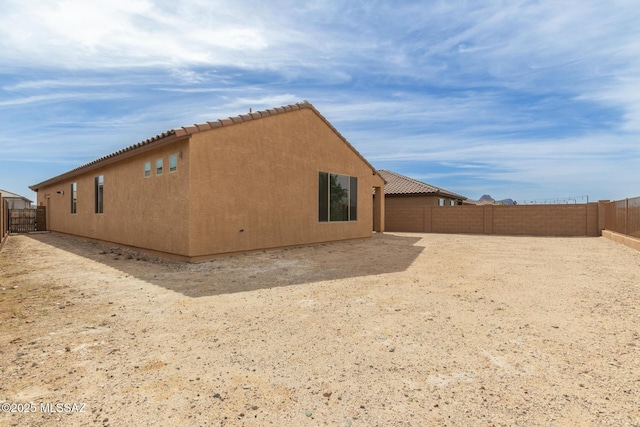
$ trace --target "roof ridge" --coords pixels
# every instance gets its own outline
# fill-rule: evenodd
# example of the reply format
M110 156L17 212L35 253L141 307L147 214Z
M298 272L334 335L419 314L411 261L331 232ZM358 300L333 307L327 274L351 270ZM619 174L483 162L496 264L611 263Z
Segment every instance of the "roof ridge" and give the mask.
M37 191L37 189L45 184L52 184L62 179L74 176L77 173L113 158L156 142L163 140L168 142L200 132L272 116L288 112L309 108L322 120L376 173L378 172L339 132L309 101L305 100L299 102L274 108L229 117L225 119L219 119L214 121L171 129L119 150L106 155L49 179L29 187L32 191Z
M380 172L386 172L395 175L400 178L406 179L418 184L425 185L435 188L440 188L435 186L418 180L404 175L398 173L393 171L387 170L380 170Z
M398 194L440 194L458 198L466 199L466 197L434 185L426 183L390 170L380 170L379 173L384 179L386 174L391 175L397 180L403 181L401 183L396 181L394 182L389 182L389 185L385 189L385 194L391 195ZM391 181L389 178L387 181Z
M306 100L293 104L286 105L274 108L252 112L251 111L247 114L242 114L199 124L195 124L172 129L171 132L175 132L176 136L179 137L189 135L203 131L254 120L276 115L283 113L306 108L313 108L312 104Z

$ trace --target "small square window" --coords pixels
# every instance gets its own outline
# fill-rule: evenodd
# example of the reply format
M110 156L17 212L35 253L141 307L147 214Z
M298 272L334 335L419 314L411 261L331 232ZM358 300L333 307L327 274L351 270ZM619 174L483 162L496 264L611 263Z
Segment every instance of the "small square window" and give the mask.
M445 199L441 198L439 198L438 201L438 206L445 206Z
M450 200L450 206L455 206L455 200Z
M163 172L163 159L160 159L156 160L156 175L161 175Z
M150 177L151 175L151 162L145 162L144 165L144 176L146 177Z
M177 169L177 157L176 155L172 155L169 157L170 163L170 172L175 172Z

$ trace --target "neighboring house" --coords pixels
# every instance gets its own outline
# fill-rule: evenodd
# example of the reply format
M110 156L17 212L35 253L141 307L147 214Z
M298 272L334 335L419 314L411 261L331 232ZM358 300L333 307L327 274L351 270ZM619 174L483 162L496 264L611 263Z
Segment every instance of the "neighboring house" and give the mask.
M379 173L386 180L385 193L385 204L387 207L394 206L446 206L461 205L467 198L457 194L408 177L388 170L380 170Z
M415 231L422 232L430 228L426 225L431 222L430 212L432 207L445 209L449 207L463 204L466 198L457 194L422 182L391 171L379 170L380 175L386 180L385 190L385 228L389 231Z
M376 170L311 104L306 102L171 130L30 187L37 192L38 205L47 206L47 225L51 230L154 251L181 259L197 261L219 254L367 237L384 228L384 197L372 200L371 191L382 196L385 183Z
M33 201L23 196L0 189L0 196L7 201L7 209L28 209L32 208Z

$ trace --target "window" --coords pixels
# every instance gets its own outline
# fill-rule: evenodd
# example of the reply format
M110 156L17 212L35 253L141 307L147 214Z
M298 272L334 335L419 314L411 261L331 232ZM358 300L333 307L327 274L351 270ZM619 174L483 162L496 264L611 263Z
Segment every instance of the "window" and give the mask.
M70 193L71 211L72 215L77 213L77 183L75 182L71 184Z
M357 221L357 205L358 185L358 181L357 177L350 177L350 190L349 188L350 196L350 221Z
M163 172L163 159L160 159L156 160L156 175L161 175Z
M455 200L450 200L450 206L454 206L456 205Z
M319 222L347 221L356 221L358 212L357 205L357 196L358 190L357 177L336 174L332 174L325 172L319 172L319 184L318 188L319 204Z
M439 198L438 201L438 206L445 206L445 199L441 198Z
M104 179L103 174L99 176L95 177L95 213L103 213L103 196L104 198L103 189Z
M175 172L177 169L177 156L175 155L171 155L169 158L170 168L170 172Z
M151 175L151 162L145 162L144 165L144 177L150 177Z

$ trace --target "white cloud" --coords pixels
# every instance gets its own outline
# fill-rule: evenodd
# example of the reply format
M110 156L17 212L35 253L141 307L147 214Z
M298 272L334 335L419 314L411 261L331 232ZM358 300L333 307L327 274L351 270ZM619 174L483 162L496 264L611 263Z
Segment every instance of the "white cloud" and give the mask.
M4 26L0 30L1 37L0 48L8 54L10 59L20 65L44 64L48 66L87 69L162 65L169 66L182 63L197 64L232 64L240 57L232 52L252 52L265 49L268 45L265 35L260 30L240 22L224 22L211 6L206 8L193 2L181 3L179 9L168 13L162 3L143 0L117 0L109 1L65 0L57 2L34 0L26 3L9 0L10 5Z
M97 157L172 127L219 118L308 99L371 161L455 165L457 177L552 185L553 180L596 183L593 170L621 183L617 162L629 164L640 155L635 145L640 129L640 97L637 90L640 67L640 10L634 1L561 0L552 2L495 0L482 2L287 1L263 2L200 0L115 0L106 2L94 0L3 0L4 25L0 29L1 106L4 115L0 122L9 138L0 140L4 148L17 137L29 144L11 145L11 156L38 156L52 130L66 144L73 141L84 155ZM39 123L35 131L23 121Z

